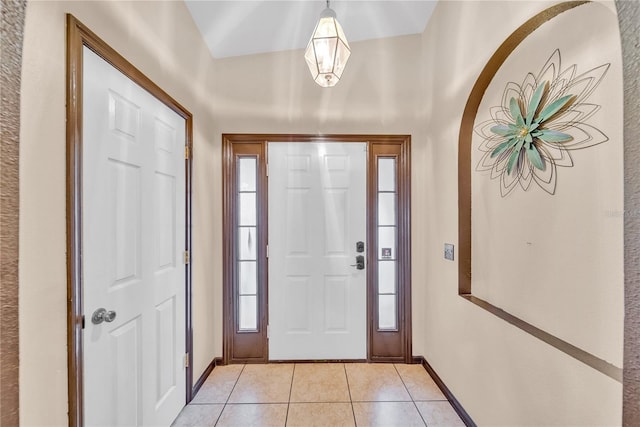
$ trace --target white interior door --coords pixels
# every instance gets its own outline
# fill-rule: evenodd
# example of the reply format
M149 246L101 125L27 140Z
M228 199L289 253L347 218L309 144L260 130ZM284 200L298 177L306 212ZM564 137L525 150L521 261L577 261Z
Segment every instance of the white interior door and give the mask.
M182 255L185 245L185 166L184 162L185 120L88 49L84 47L83 76L83 114L82 239L84 328L84 405L86 425L122 426L153 425L170 425L185 403L185 371L183 360L185 349L185 276ZM100 323L94 324L92 314L102 307L107 311ZM110 312L116 313L110 320Z
M366 143L268 143L269 172L269 356L271 360L366 359L366 271L354 267L356 256L366 254L356 252L356 242L366 242Z

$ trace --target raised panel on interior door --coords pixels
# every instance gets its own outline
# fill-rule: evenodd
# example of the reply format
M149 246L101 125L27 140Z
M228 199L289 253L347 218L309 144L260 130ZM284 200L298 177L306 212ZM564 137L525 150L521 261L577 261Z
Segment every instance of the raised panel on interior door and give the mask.
M348 276L325 276L324 281L324 287L325 311L324 316L325 332L344 332L348 330L348 308L349 304L348 297Z
M287 181L287 188L306 188L310 187L311 156L307 155L286 155Z
M175 297L171 297L155 307L156 318L156 358L157 362L156 367L157 371L156 404L160 405L176 386L176 373L175 369L176 363L176 304Z
M348 207L346 190L324 190L324 211L325 223L325 254L330 256L333 255L342 255L346 254L347 248L347 211Z
M345 155L325 155L324 160L325 158L325 166L327 171L332 172L344 172L348 170L348 165L349 157Z
M164 151L168 153L173 153L176 139L176 132L175 128L171 125L156 117L154 121L154 137L155 149Z
M137 140L139 134L140 122L140 107L122 95L111 89L109 92L109 130L115 135L133 142Z
M176 222L175 177L166 174L155 172L155 193L154 232L155 268L156 271L175 267L176 257Z
M309 172L310 166L310 162L311 160L309 155L287 155L286 159L287 167L288 172Z
M323 188L328 189L332 188L335 189L339 188L344 189L348 188L350 184L349 167L349 157L345 155L325 155L324 158Z
M109 370L115 374L112 383L113 387L110 394L115 401L115 406L111 412L112 421L109 425L118 426L136 426L141 424L142 405L141 386L141 373L139 369L142 361L141 354L141 317L135 317L109 333L111 355L110 360L114 368Z
M310 303L310 296L311 286L310 277L306 276L298 276L294 277L287 277L286 291L285 296L285 306L290 308L286 314L286 329L288 333L310 333L311 316Z
M141 183L140 170L138 166L129 164L111 159L109 159L109 180L110 186L109 190L110 204L110 231L109 236L112 240L110 247L111 288L119 288L125 286L138 279L140 275L141 247L141 192L140 187ZM105 224L90 224L88 226L103 227Z
M308 219L310 215L311 200L310 199L310 193L308 189L292 189L287 189L286 210L287 227L286 230L286 245L285 252L287 256L296 255L309 255Z

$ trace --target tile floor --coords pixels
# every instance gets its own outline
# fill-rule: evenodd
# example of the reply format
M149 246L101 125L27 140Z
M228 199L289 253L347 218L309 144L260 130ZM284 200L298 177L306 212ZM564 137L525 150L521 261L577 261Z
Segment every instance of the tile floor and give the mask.
M405 426L465 426L442 393L421 365L346 363L326 363L292 364L238 365L219 366L215 368L191 403L185 407L174 423L174 426Z

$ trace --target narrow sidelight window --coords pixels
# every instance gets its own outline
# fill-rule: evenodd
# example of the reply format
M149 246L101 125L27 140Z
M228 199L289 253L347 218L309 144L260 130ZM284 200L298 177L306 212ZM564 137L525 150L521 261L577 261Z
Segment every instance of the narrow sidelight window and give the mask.
M238 312L237 331L256 331L258 327L258 291L257 258L258 232L257 209L257 159L254 155L250 157L242 157L238 158L237 177L237 210L238 214L237 231L237 277L238 282L237 289Z
M377 261L378 265L377 290L378 330L393 331L398 330L398 298L396 274L397 266L397 240L398 236L397 215L396 157L379 157L377 165L377 238Z
M224 324L224 362L229 363L266 362L268 358L267 350L266 285L266 238L267 222L265 205L266 201L266 172L265 143L249 137L240 141L231 140L227 135L223 135L223 215L224 267L223 274L225 286L223 290L224 308L223 312Z

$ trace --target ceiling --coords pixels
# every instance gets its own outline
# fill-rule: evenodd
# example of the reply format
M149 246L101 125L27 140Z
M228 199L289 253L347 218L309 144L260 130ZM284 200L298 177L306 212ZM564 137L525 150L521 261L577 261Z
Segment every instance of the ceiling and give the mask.
M214 58L220 58L305 48L321 12L326 6L325 0L298 0L280 1L272 0L252 1L184 0ZM423 32L435 6L437 0L395 0L389 1L367 0L333 0L330 4L343 28L349 42L421 33Z

